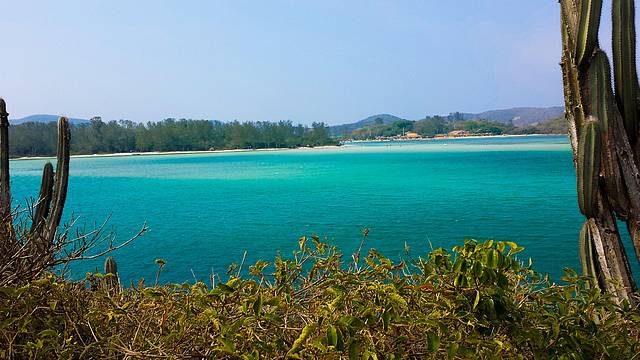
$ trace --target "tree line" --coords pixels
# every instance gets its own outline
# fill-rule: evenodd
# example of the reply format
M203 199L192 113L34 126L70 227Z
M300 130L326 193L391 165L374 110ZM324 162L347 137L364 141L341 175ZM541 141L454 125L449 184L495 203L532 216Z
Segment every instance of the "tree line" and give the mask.
M233 122L225 123L218 121L183 119L170 119L142 124L126 120L104 122L101 118L96 117L86 124L74 125L71 130L71 152L75 154L85 154L158 151L186 151L232 149L289 148L305 146L309 147L336 144L335 140L330 137L328 126L321 122L314 122L310 127L300 124L295 125L290 121L268 122ZM30 122L10 127L10 156L47 156L56 154L56 123L47 123Z
M432 138L439 134L444 134L456 130L465 130L472 134L487 134L491 135L514 134L562 134L567 133L568 129L564 118L552 119L533 125L522 127L517 127L511 122L503 123L480 119L476 120L464 120L459 116L452 115L446 116L431 116L417 121L403 120L399 120L389 124L384 124L383 119L376 119L373 124L355 130L347 137L355 139L369 139L379 137L389 137L402 135L410 131L415 132L426 138Z

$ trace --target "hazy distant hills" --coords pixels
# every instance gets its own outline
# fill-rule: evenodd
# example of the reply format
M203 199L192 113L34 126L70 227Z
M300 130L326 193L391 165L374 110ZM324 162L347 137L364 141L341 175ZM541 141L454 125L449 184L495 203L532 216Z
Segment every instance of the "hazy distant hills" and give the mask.
M31 115L22 118L16 119L11 119L9 124L16 125L22 124L28 122L37 122L42 123L55 122L59 119L59 115L39 114ZM73 118L69 118L70 123L75 125L89 123L89 120L85 119Z
M564 107L518 107L506 109L491 110L480 113L461 113L463 120L471 120L480 119L503 123L507 123L511 120L515 126L522 127L539 123L548 120L562 117L564 113ZM380 114L374 115L353 123L331 126L330 129L331 135L336 136L349 134L355 130L376 123L390 124L399 120L406 120L390 114Z
M376 124L374 123L390 124L396 121L405 120L394 115L386 114L380 114L378 115L374 115L353 123L331 126L330 128L330 132L332 136L337 136L350 133L355 130L366 126Z
M467 113L463 113L464 120L482 119L505 123L512 121L515 126L524 126L533 124L547 120L557 118L563 116L564 112L564 107L517 107L519 108L514 108L498 110L491 110L476 114Z
M546 120L562 117L564 113L564 107L518 107L506 109L492 110L479 113L461 113L463 119L468 120L477 119L481 119L504 123L512 121L514 125L520 127L537 124ZM405 119L389 114L378 114L366 118L353 123L331 126L330 131L331 135L334 136L349 134L357 129L378 123L379 124L390 124ZM57 121L60 116L45 114L36 114L17 119L10 120L10 124L17 125L28 122L39 122L44 123ZM75 125L89 123L89 119L69 118L70 122Z

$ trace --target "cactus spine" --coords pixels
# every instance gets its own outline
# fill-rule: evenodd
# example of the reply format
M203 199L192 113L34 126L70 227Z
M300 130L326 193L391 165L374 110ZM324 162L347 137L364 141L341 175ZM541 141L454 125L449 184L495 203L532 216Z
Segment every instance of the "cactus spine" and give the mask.
M70 156L70 129L68 119L61 116L58 123L57 161L55 174L51 163L45 164L39 196L33 214L32 225L27 235L31 241L44 250L53 244L62 215L67 194ZM0 98L0 214L1 218L0 243L5 254L10 253L13 246L18 243L13 228L11 216L11 196L10 189L8 131L9 124L5 101Z
M581 230L579 241L579 252L584 274L595 279L600 288L612 294L621 302L625 300L635 304L633 293L635 285L615 218L625 220L634 243L634 247L640 258L640 185L638 133L639 89L635 66L635 50L634 5L633 0L613 0L613 68L615 94L611 82L611 70L607 55L599 48L598 35L602 5L602 0L560 0L562 39L563 46L561 63L565 98L565 115L568 120L576 170L579 208L587 219Z

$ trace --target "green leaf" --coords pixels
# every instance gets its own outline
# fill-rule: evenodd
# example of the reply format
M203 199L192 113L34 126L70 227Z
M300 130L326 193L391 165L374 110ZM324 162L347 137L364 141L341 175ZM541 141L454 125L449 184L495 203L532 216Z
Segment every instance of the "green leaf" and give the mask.
M218 340L222 345L222 347L218 349L231 354L235 354L236 348L235 350L235 346L233 342L227 339L223 338L218 338Z
M42 331L37 335L40 337L50 337L54 338L58 336L58 332L55 330L51 329L47 329Z
M233 322L233 323L228 329L226 333L230 333L233 334L237 332L240 327L242 327L242 326L246 320L246 318L244 317L242 317L237 320Z
M316 323L310 323L305 326L298 337L294 342L292 346L285 356L289 357L296 354L302 350L307 339L316 329L317 325Z
M216 288L220 289L223 293L231 293L235 291L235 289L230 286L227 285L223 283L219 283Z
M490 317L495 317L495 308L494 301L491 297L486 300L486 304L488 312Z
M327 344L331 346L337 346L338 341L338 337L336 328L332 325L329 325L327 329L327 335L326 333L327 339Z
M391 317L389 310L385 310L382 315L383 324L383 328L386 332L388 330Z
M259 316L262 308L263 301L262 294L259 294L256 300L254 301L253 306L254 315Z
M361 342L356 340L351 343L349 347L349 359L351 360L355 360L359 359L359 356L361 352Z
M436 352L440 345L440 338L436 333L430 332L427 335L428 348L430 352Z
M477 289L476 292L476 294L473 305L473 309L477 309L476 308L480 300L480 293Z
M459 346L457 343L452 343L447 349L447 355L449 359L453 359L457 354Z
M487 267L493 269L497 268L498 257L499 255L497 251L492 249L487 252Z

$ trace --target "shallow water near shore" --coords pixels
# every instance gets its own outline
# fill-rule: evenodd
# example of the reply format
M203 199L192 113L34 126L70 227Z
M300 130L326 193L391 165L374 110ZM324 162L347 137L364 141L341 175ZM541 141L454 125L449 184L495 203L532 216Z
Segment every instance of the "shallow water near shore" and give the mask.
M583 218L577 208L574 173L570 148L567 137L526 137L424 141L361 143L334 148L287 150L279 151L72 159L69 194L65 215L68 220L73 211L89 229L111 216L109 223L122 241L132 236L146 220L151 230L141 238L114 253L122 280L125 284L143 277L150 283L155 277L157 257L168 261L161 277L162 282L208 281L211 271L223 275L231 261L240 262L246 249L248 265L258 259L271 259L279 252L286 256L297 247L297 239L303 235L317 234L350 254L358 247L361 228L371 229L365 247L373 247L395 259L402 254L406 241L414 255L423 254L432 246L450 248L467 238L515 241L527 249L519 258L526 260L531 257L536 269L558 280L564 267L578 268L577 237ZM11 161L13 201L37 196L43 160ZM79 279L85 272L101 269L104 259L75 263L71 275ZM637 278L638 268L632 258L633 269Z

